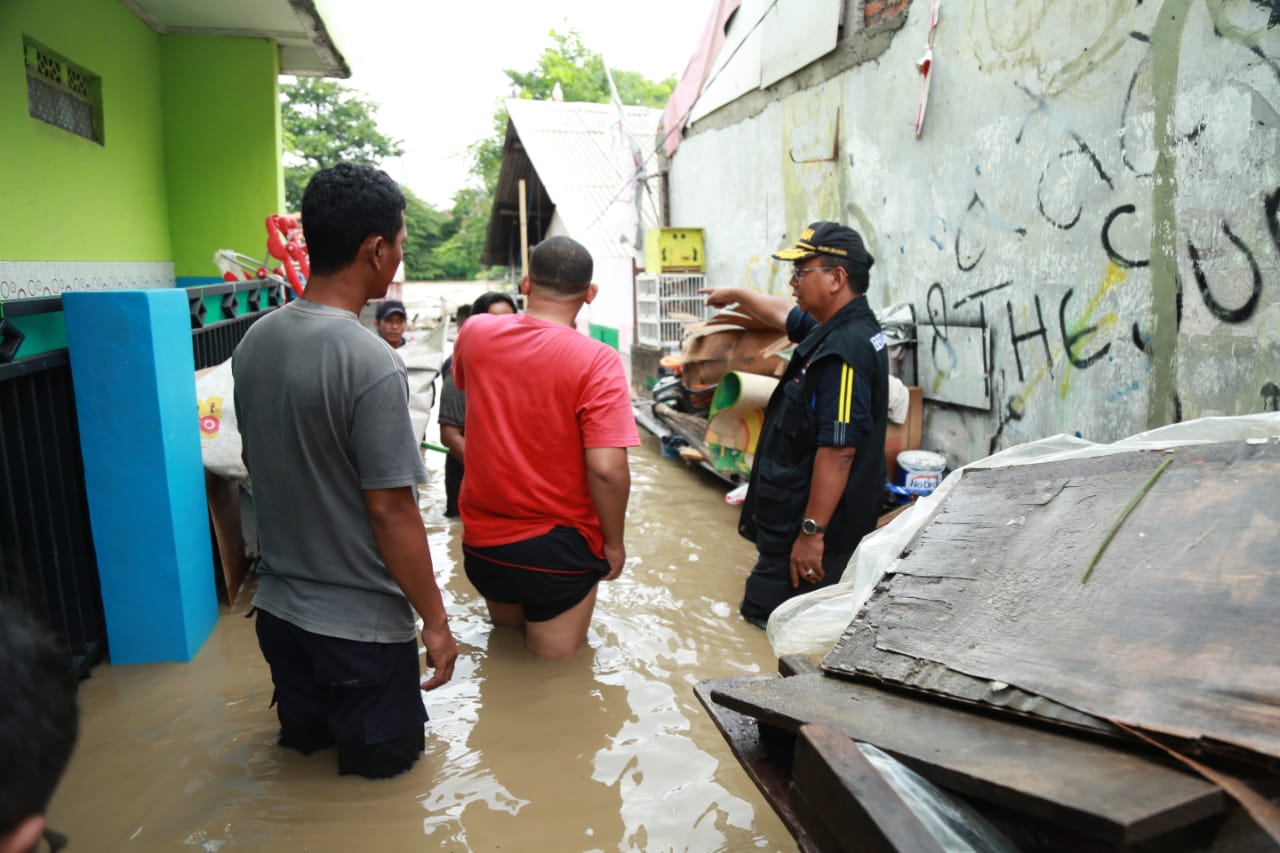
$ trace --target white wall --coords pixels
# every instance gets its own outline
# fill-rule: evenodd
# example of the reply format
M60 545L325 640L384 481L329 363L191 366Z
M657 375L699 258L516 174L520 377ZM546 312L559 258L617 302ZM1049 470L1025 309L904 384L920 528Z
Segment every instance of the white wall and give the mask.
M1268 28L1269 6L1249 0L1100 0L944 1L923 139L912 134L921 85L915 66L927 37L929 3L913 0L884 55L741 114L695 127L674 156L670 177L672 225L706 228L710 277L716 285L743 284L786 295L786 265L768 258L814 219L835 219L859 228L876 258L869 297L874 307L911 302L926 336L946 337L918 352L922 375L937 381L925 394L947 397L950 380L964 372L985 374L990 402L985 410L932 402L925 409L925 446L945 452L953 466L1015 443L1065 431L1104 442L1177 419L1275 409L1280 386L1280 26ZM989 345L962 342L967 333L949 325L986 321ZM868 37L851 1L846 40Z

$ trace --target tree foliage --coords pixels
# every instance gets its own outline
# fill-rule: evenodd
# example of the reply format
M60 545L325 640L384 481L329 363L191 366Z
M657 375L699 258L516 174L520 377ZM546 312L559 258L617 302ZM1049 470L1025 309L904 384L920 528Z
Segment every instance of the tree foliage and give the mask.
M290 210L299 210L305 186L315 172L341 162L351 162L380 166L383 160L399 156L403 153L402 143L384 134L376 124L377 104L333 81L299 77L298 82L282 85L282 122L286 145L285 166L286 202ZM404 265L406 277L412 280L435 280L473 277L479 270L478 260L464 261L454 243L444 252L438 251L457 234L460 219L454 211L441 211L418 197L408 187L402 187L406 197L405 221L407 234Z
M336 82L311 77L281 86L285 155L286 202L290 210L299 210L305 185L316 171L344 161L378 165L403 153L402 142L383 134L376 124L377 104ZM485 273L479 261L484 248L495 188L500 174L508 118L505 106L496 106L491 135L470 145L472 183L455 193L451 210L443 211L427 203L407 189L405 275L409 280L450 280L475 278ZM525 72L506 70L518 98L550 100L558 83L565 101L605 103L611 100L603 55L588 48L574 30L562 34L552 30L550 40L533 69ZM637 72L610 69L623 104L662 107L675 87L675 77L654 83Z
M300 209L302 192L313 173L344 161L378 166L383 160L400 156L403 152L402 142L382 134L376 123L377 104L334 81L317 78L299 78L294 82L281 85L283 133L286 153L285 162L286 203L290 210Z

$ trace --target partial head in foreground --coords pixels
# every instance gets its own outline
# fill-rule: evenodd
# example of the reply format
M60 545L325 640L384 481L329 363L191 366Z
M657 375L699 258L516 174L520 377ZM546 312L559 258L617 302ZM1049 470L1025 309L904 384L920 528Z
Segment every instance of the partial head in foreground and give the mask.
M78 713L75 700L75 687L66 658L50 636L16 605L0 601L0 681L4 686L4 700L0 702L0 852L32 850L45 830L44 814L72 753L78 731Z

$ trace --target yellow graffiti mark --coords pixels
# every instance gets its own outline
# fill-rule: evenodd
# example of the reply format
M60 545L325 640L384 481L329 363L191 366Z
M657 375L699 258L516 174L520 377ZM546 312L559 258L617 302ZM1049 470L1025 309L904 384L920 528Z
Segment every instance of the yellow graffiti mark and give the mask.
M1069 332L1070 336L1078 334L1091 325L1097 326L1094 330L1077 339L1075 343L1080 344L1088 340L1096 333L1112 329L1118 322L1118 316L1113 313L1104 314L1096 324L1091 323L1092 316L1105 296L1117 285L1126 280L1126 272L1114 262L1109 262L1106 275L1101 285L1091 298L1082 317ZM1059 398L1064 399L1068 396L1074 371L1068 371L1063 377L1059 387ZM1062 352L1065 354L1065 341Z
M1009 408L1018 411L1024 411L1028 402L1053 367L1063 361L1066 355L1065 343L1051 350L1050 362L1039 369L1033 377L1025 383L1021 391L1010 401ZM1109 262L1107 275L1099 288L1090 299L1084 316L1075 327L1074 331L1080 330L1087 326L1093 313L1102 299L1113 287L1126 279L1124 271L1113 262ZM1116 314L1106 314L1098 321L1095 333L1114 327L1119 320ZM1072 371L1063 376L1059 391L1060 397L1065 399L1070 390Z
M786 275L790 265L778 262L771 258L766 259L758 256L753 256L747 260L743 272L743 281L746 287L771 295L786 295L787 281Z

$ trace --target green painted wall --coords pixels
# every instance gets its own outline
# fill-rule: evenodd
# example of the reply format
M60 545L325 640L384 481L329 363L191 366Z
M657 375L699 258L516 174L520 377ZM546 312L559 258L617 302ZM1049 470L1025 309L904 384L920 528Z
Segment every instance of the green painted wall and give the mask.
M212 258L217 249L232 249L254 257L264 257L266 241L265 216L281 212L283 195L278 83L278 53L275 43L265 39L173 35L159 37L164 121L164 160L175 273L178 278L216 276Z
M97 0L3 0L0 4L0 170L0 259L16 261L43 260L165 261L171 259L168 211L164 176L159 37L120 3ZM23 49L24 35L102 78L104 146L29 117Z

